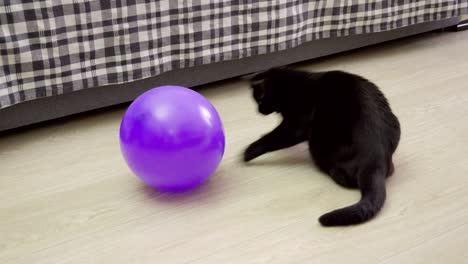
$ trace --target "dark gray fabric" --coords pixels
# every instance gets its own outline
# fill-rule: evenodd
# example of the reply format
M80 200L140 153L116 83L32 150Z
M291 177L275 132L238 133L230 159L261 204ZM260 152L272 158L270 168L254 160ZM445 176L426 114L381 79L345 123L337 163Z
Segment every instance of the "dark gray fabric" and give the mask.
M313 40L384 31L424 22L458 16L468 11L468 0L400 0L396 1L356 0L341 1L333 0L190 0L182 1L132 0L92 0L70 1L30 0L3 0L0 6L0 108L30 100L98 86L134 81L178 69L236 59L285 50Z

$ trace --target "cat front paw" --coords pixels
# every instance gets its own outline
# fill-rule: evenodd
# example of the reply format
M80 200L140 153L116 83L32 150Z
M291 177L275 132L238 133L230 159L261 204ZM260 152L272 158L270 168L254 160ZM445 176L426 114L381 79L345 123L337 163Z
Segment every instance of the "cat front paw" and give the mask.
M266 152L264 150L260 145L256 145L255 143L253 144L252 144L245 150L243 158L244 162L248 162L260 156Z

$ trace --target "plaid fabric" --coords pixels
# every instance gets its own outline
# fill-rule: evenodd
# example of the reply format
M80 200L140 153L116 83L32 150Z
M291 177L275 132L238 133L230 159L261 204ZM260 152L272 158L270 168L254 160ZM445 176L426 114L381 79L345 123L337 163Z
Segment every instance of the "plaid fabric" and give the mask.
M287 49L315 39L383 31L418 23L458 16L468 11L468 0L402 0L382 1L360 0L198 0L94 0L1 0L0 5L0 108L36 98L55 95L96 86L127 82L156 75L175 69L234 59Z

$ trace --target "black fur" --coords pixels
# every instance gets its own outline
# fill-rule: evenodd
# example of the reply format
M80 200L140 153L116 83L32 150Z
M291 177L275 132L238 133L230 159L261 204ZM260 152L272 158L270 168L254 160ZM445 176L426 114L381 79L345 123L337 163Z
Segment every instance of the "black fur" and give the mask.
M333 226L359 224L372 218L379 212L386 198L385 179L393 173L392 155L396 149L400 138L400 126L385 97L373 83L357 75L338 71L312 73L283 68L275 68L252 77L253 96L258 105L259 112L266 115L276 112L282 115L283 119L279 126L249 146L244 153L244 161L249 161L265 153L293 146L304 141L308 141L311 155L320 170L330 175L333 180L340 185L350 188L359 188L361 192L361 200L356 204L327 213L318 219L323 226Z

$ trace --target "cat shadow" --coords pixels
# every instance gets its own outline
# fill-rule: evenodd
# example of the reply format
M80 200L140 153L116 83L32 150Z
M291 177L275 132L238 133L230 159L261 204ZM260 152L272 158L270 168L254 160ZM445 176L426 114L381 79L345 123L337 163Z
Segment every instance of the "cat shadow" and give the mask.
M188 204L192 203L196 204L201 203L210 203L216 201L219 196L222 193L223 187L221 187L226 185L226 181L230 177L222 177L225 173L221 170L220 169L204 182L198 186L190 190L174 192L162 191L142 183L140 187L142 192L146 195L148 199L158 203L171 204Z
M310 167L315 167L313 163L310 159L301 157L278 157L274 158L265 158L253 160L246 163L245 165L249 167L257 166L274 167L278 167L278 166L282 167L287 166L302 165L306 164L312 166Z
M316 166L311 158L306 145L299 145L283 151L281 154L277 155L271 156L267 154L251 161L247 162L245 166L266 166L270 167L275 166L294 166L307 164L315 168Z
M312 159L309 154L303 151L291 151L288 155L284 155L272 157L260 157L249 162L244 165L250 167L277 167L288 167L307 166L311 169L311 173L319 175L331 183L336 184L328 174L320 170ZM356 190L356 188L348 187L340 185L342 188L350 190Z

